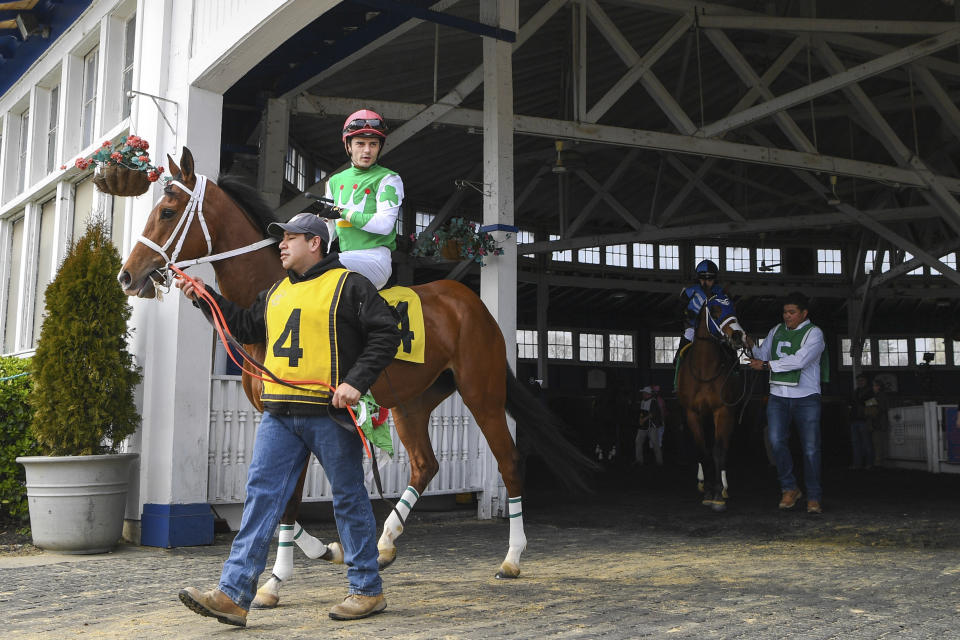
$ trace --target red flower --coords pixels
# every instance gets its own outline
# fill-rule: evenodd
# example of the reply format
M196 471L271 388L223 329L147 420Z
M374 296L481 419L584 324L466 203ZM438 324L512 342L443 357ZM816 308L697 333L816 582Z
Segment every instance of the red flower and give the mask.
M60 168L60 170L64 170L66 169L66 165L61 165Z
M147 155L141 155L143 156L139 156L139 160L142 162L149 162L149 156Z
M162 174L165 170L163 166L158 166L157 169L158 174Z
M122 160L123 156L120 152L114 152L109 156L114 160L118 161Z
M112 146L112 144L109 140L103 142L102 145L103 148L110 147Z
M147 175L149 181L151 182L155 182L159 179L159 174L155 171L150 171Z
M147 141L142 139L139 139L140 145L139 143L138 147L145 151L149 149L149 145Z

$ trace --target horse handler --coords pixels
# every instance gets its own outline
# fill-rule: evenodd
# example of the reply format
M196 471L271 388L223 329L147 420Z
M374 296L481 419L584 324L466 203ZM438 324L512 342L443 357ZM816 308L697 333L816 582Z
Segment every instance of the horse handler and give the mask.
M265 367L282 379L329 381L335 392L316 386L293 388L265 380L262 395L265 410L256 435L248 476L241 526L233 542L217 588L204 593L191 586L179 592L179 598L189 609L227 624L244 626L273 534L310 453L316 454L332 486L334 513L348 571L348 596L328 612L337 621L364 618L387 608L378 567L377 526L363 478L362 462L363 446L357 431L340 425L330 417L331 405L338 410L357 403L363 390L369 389L395 354L401 339L394 314L367 278L343 268L336 255L324 256L329 237L328 227L314 214L300 213L287 223L272 223L267 231L282 239L279 245L282 264L288 276L259 294L249 310L233 304L197 279L216 299L234 336L243 344L266 342ZM180 279L176 286L197 305L197 295L193 285Z

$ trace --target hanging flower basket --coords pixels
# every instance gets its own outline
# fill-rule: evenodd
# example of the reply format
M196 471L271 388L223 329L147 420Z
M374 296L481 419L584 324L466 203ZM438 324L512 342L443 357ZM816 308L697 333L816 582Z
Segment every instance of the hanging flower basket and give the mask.
M93 179L95 186L102 192L118 196L137 196L147 192L151 183L157 181L164 172L164 168L152 166L148 153L149 143L138 136L130 135L124 142L114 146L111 141L105 141L100 148L88 158L76 158L74 165L80 169L86 169L93 164L97 164L97 172Z
M101 169L100 173L94 176L93 181L97 188L102 192L119 196L136 196L141 195L149 189L150 182L145 173L138 170L133 170L120 165L110 165Z
M485 257L492 255L503 255L503 250L490 233L479 231L477 224L461 218L453 218L443 227L439 229L430 237L411 235L414 246L410 255L442 258L447 260L476 262L483 266Z

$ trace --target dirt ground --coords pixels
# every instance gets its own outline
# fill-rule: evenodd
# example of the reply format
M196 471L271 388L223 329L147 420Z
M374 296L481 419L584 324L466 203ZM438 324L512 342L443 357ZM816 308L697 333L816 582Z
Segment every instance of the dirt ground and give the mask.
M595 496L574 499L533 486L523 504L528 543L519 580L499 581L492 577L506 550L508 526L504 520L477 522L468 511L415 514L399 543L399 560L383 573L388 610L364 622L336 623L325 612L346 594L344 568L311 561L295 552L296 575L284 587L279 609L251 612L245 633L191 613L178 602L176 592L184 586L213 587L229 548L230 535L219 536L214 546L165 550L125 545L112 554L82 558L45 554L0 557L0 621L6 638L207 638L239 633L260 639L386 637L414 640L441 638L933 638L957 637L960 594L960 477L887 470L853 472L827 469L823 516L779 512L772 470L764 467L732 473L729 511L718 515L699 505L688 468L642 467L607 474ZM329 520L310 524L310 531L328 538L334 530Z

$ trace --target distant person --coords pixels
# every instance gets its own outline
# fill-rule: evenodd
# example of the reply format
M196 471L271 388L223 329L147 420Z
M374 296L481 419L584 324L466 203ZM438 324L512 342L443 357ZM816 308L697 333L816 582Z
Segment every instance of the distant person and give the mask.
M662 439L664 427L663 412L651 386L647 386L641 389L642 398L638 409L638 429L635 441L635 463L639 465L644 464L644 449L647 442L653 450L657 466L663 464L662 445Z
M885 461L887 454L888 432L889 423L888 419L889 399L883 380L875 377L872 383L873 395L865 404L865 415L869 425L873 447L874 456L873 465L880 465Z
M872 468L874 459L874 454L871 427L866 414L867 402L873 399L873 390L865 374L859 374L856 378L856 385L850 401L850 419L849 426L852 456L850 469L855 470Z
M788 445L791 421L795 424L802 445L808 514L822 514L821 459L821 381L827 380L829 370L823 332L808 319L809 305L807 297L799 292L792 292L784 300L782 314L783 322L772 328L760 346L756 347L749 366L756 371L768 371L770 378L770 396L767 406L768 433L781 489L780 509L792 509L802 495L793 471L793 459Z

